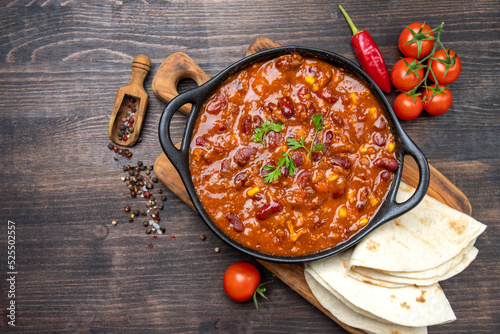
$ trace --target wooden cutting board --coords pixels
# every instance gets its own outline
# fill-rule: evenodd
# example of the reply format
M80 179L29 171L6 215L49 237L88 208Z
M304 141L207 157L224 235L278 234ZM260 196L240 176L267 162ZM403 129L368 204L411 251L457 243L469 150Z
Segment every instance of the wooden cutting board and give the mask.
M168 57L159 67L152 82L152 90L159 99L166 103L178 94L177 87L179 81L185 78L193 79L199 86L210 79L206 73L185 53L177 52ZM333 316L329 311L322 307L310 290L305 280L304 273L304 268L302 264L286 264L274 263L258 260L261 264L294 290L336 322L347 331L354 334L364 334L366 333L343 323ZM451 207L470 215L471 211L471 206L469 201L463 193L438 171L430 165L431 178L428 194ZM157 176L171 191L192 208L194 208L181 179L174 167L163 152L155 161L154 170ZM412 158L405 158L402 181L415 187L418 182L418 168ZM247 55L278 46L274 41L261 37L253 41L248 50ZM178 109L187 115L191 108L190 104Z

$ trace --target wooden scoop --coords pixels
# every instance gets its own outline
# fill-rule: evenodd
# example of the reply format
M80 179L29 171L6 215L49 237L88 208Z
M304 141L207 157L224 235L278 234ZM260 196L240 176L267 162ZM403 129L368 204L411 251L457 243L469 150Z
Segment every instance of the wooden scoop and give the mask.
M132 66L132 77L130 82L125 86L119 88L116 97L109 124L108 131L110 139L117 144L125 146L133 146L139 138L148 103L149 97L143 87L144 80L148 73L151 67L151 60L147 57L143 55L138 55L133 59Z

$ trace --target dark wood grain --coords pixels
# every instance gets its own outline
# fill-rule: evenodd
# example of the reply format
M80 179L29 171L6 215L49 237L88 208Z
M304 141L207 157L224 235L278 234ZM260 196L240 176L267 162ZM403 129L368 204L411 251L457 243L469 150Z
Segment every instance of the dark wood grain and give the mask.
M168 198L161 216L168 233L156 239L146 234L139 220L129 224L123 206L141 206L141 199L131 199L121 179L121 165L141 160L151 165L161 152L157 132L158 119L165 104L154 97L151 88L153 74L166 57L179 50L188 53L210 77L243 56L251 40L264 35L283 45L299 45L329 49L355 61L350 44L350 30L332 0L290 1L102 1L21 0L0 2L0 180L3 188L0 194L0 333L14 331L7 323L7 220L18 223L16 249L16 331L23 333L43 332L284 333L344 333L342 329L255 261L226 246L212 234L192 210L164 187ZM400 1L361 1L341 3L359 28L369 29L391 67L401 55L395 44L403 25L419 20L435 26L445 21L444 44L458 52L464 65L460 79L449 86L455 99L451 111L439 117L423 116L402 126L426 154L430 162L470 199L473 216L489 226L478 242L479 256L466 271L442 284L458 319L453 323L429 328L430 333L500 333L499 243L500 191L500 130L498 92L500 33L500 4L496 1L420 1L417 10ZM150 57L153 65L144 85L151 99L141 132L142 142L132 148L133 160L115 160L108 148L107 128L117 89L130 81L130 62L138 53ZM251 303L237 304L227 298L221 286L223 272L232 262L244 260L257 264L268 284L269 300L263 301L257 311ZM181 137L186 116L176 115L172 124L173 137ZM113 218L119 221L117 226L110 225ZM387 99L394 101L395 91Z

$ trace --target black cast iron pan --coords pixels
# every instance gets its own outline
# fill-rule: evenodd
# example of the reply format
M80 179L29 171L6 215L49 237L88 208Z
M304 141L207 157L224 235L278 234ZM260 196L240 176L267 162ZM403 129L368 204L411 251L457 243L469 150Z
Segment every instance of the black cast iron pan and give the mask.
M335 53L319 49L289 46L275 48L259 52L242 59L228 67L203 85L179 95L173 99L164 110L159 123L159 137L161 145L165 153L178 172L184 184L194 206L204 221L213 232L227 243L237 249L258 259L275 262L288 263L306 262L320 259L340 252L356 244L369 233L383 224L407 212L413 208L423 199L429 186L430 174L427 160L424 155L406 134L402 128L389 103L382 92L369 76L360 68L349 60ZM210 218L198 197L192 181L189 165L189 147L194 127L198 116L205 101L232 75L255 63L269 60L289 53L297 53L305 57L316 58L355 74L363 80L385 109L385 114L390 123L396 138L398 157L400 164L387 195L382 205L367 225L346 241L328 249L315 253L298 256L281 256L273 255L249 248L238 243L225 234ZM415 192L411 198L402 203L396 202L396 194L402 177L404 158L408 155L415 159L419 170L419 182ZM181 106L190 102L192 106L184 133L180 150L175 147L170 135L170 123L173 116Z

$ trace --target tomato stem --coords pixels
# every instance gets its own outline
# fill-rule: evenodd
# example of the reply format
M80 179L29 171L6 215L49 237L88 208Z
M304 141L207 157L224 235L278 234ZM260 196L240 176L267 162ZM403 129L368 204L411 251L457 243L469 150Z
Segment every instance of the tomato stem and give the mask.
M267 299L267 297L263 294L266 292L266 288L263 286L265 285L269 283L270 282L266 282L259 285L254 292L253 297L253 299L256 309L258 309L257 293L258 294L264 298Z
M339 7L348 23L353 33L353 35L355 35L361 32L362 32L362 30L358 30L351 19L350 18L346 11L345 11L341 5L339 5Z
M417 65L423 64L424 63L432 57L436 51L438 45L445 50L446 50L443 45L440 39L441 34L443 30L444 25L444 21L439 26L432 30L432 31L436 31L437 29L437 35L435 39L435 42L431 51L427 56L418 61ZM405 93L409 96L415 96L416 94L417 89L421 87L423 83L425 88L429 87L425 84L430 72L432 72L432 70L430 64L428 64L424 76L420 82L410 91L409 91ZM434 75L433 72L432 75Z

